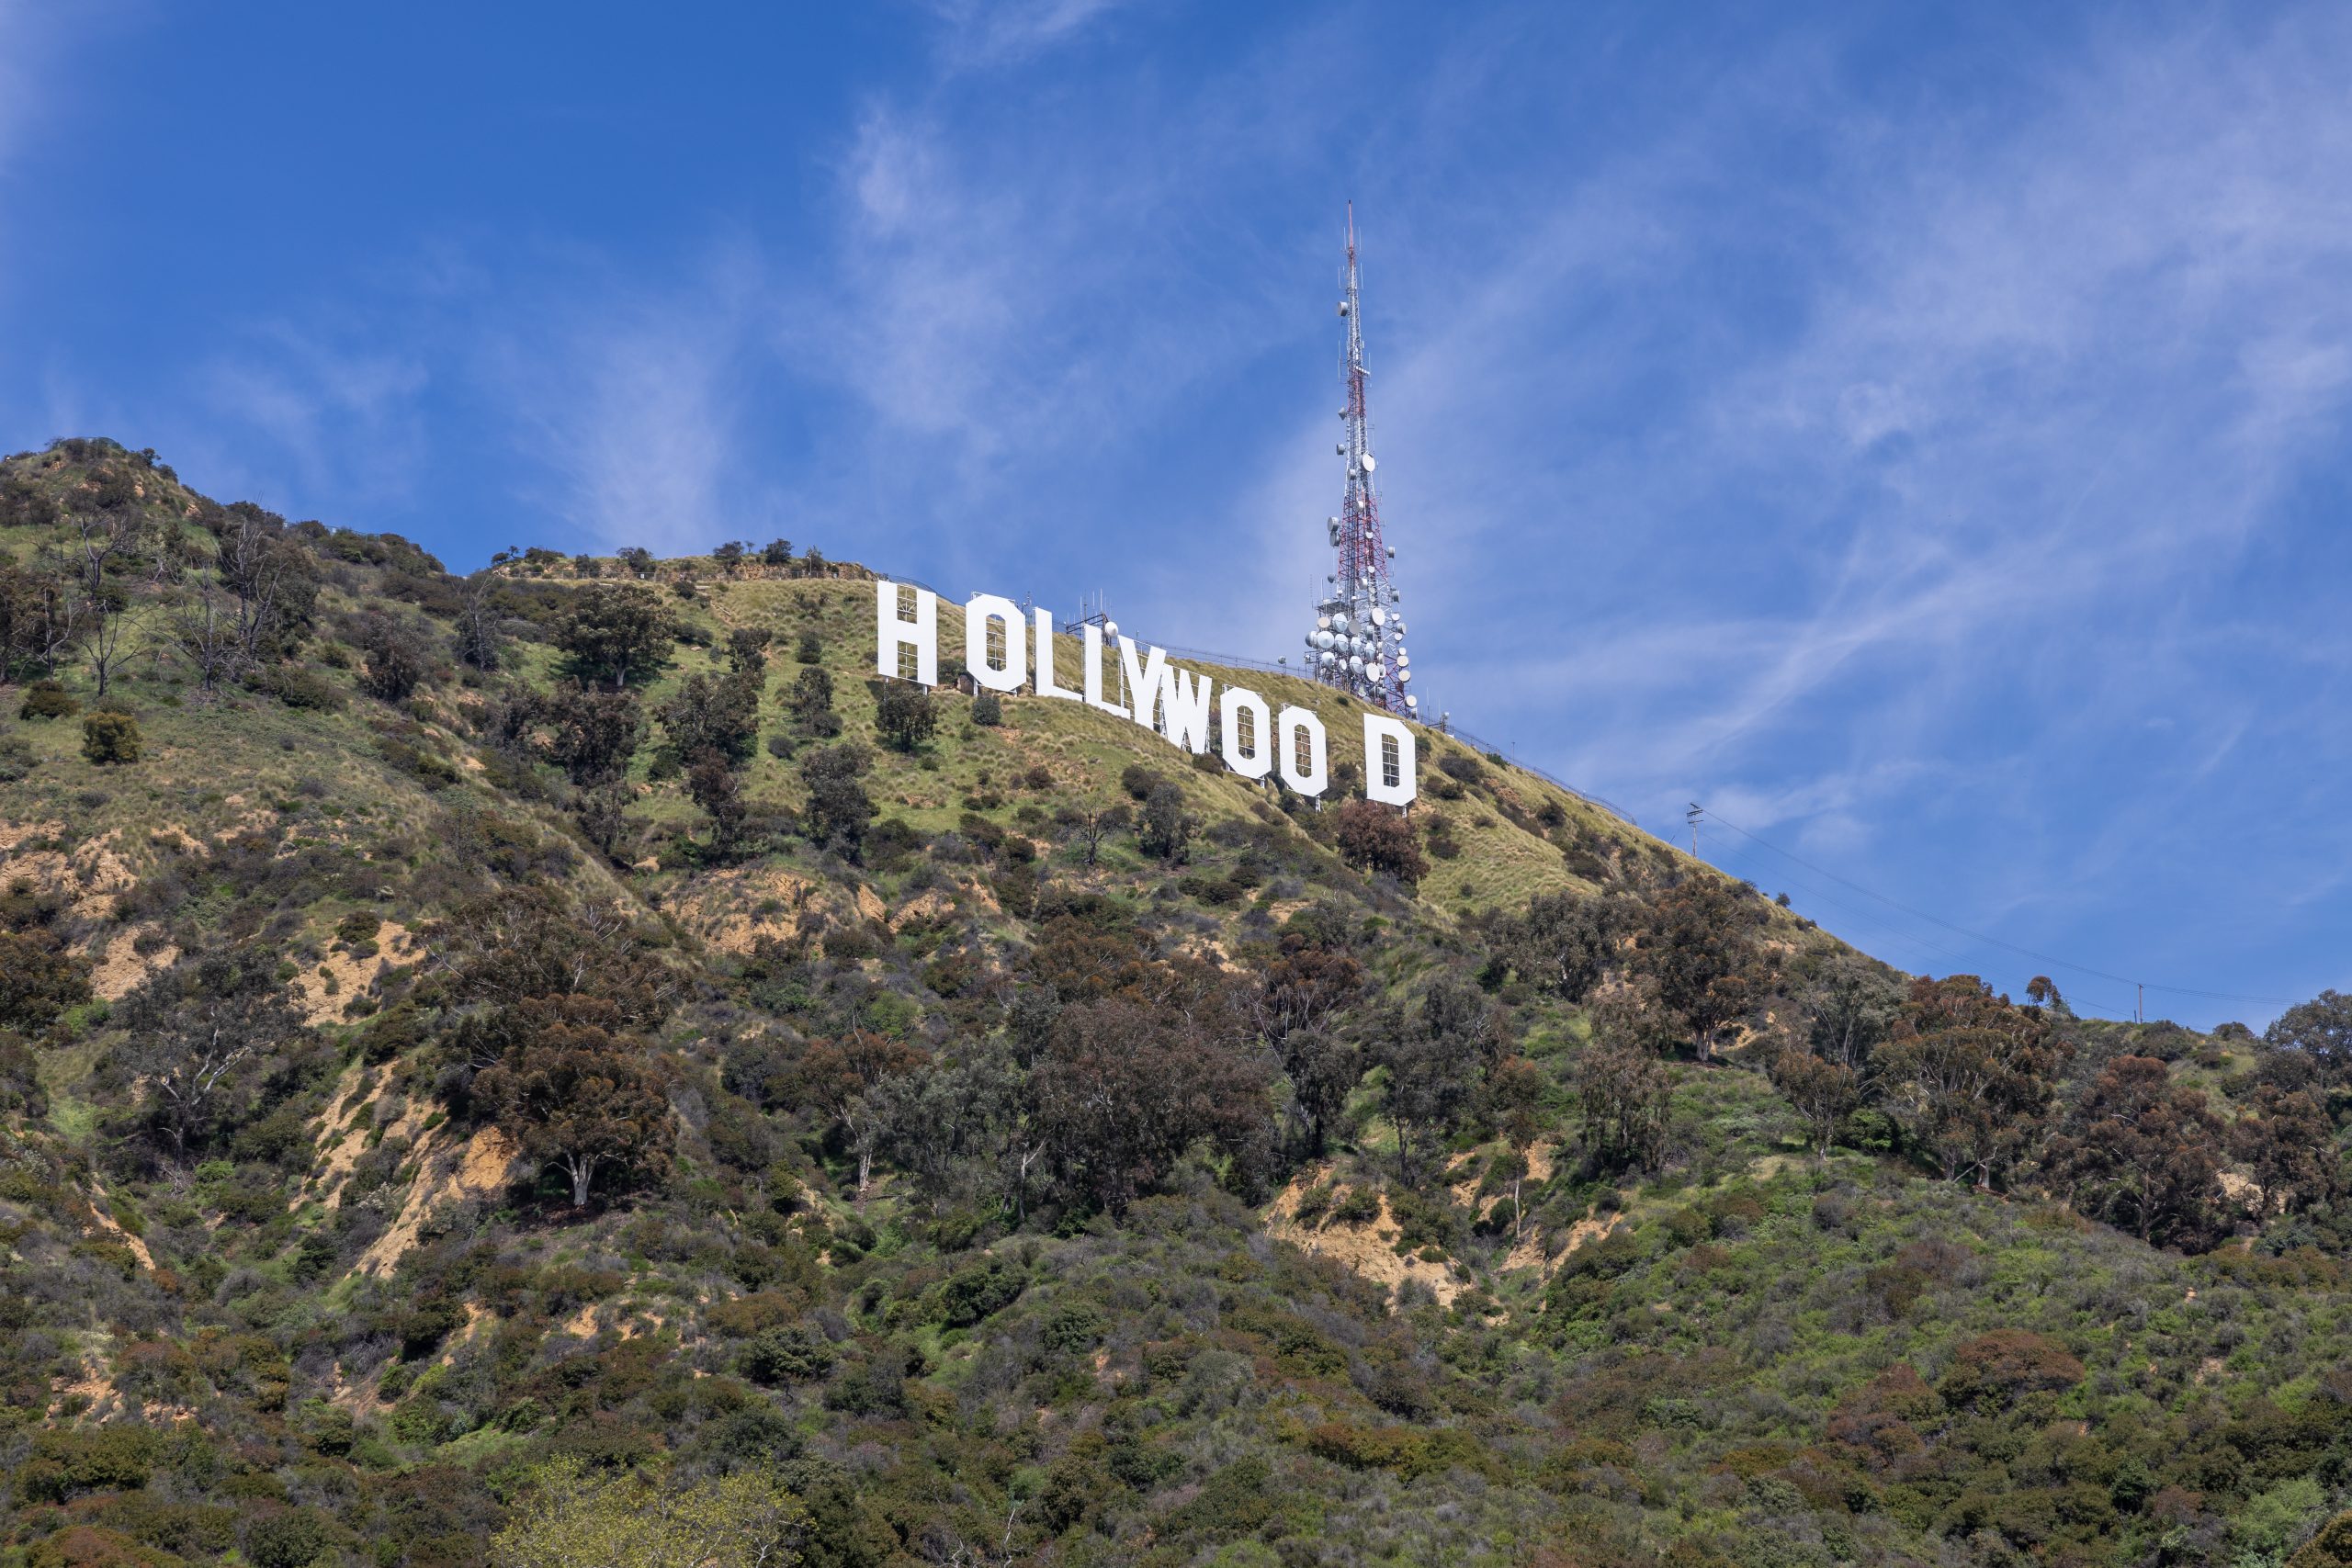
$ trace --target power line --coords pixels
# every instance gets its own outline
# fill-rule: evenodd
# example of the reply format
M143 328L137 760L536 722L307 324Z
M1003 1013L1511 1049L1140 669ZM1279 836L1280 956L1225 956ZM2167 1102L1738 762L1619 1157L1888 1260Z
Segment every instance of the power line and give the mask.
M1765 850L1888 907L1968 939L2007 951L2040 963L2122 985L2207 999L2285 1007L2294 1005L2291 998L2227 993L2145 982L2101 969L2049 955L1968 928L1962 927L1894 899L1786 851L1732 822L1710 807L1707 816Z

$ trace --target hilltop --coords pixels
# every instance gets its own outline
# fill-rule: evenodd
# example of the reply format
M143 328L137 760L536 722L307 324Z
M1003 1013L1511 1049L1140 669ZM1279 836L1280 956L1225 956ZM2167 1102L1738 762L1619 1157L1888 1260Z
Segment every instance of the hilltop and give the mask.
M687 1500L820 1564L974 1562L1709 1563L2339 1562L2352 1434L2352 1282L2341 1154L2352 1010L2331 994L2255 1036L2078 1020L2045 982L2017 1002L1969 976L1905 976L1570 791L1429 730L1412 812L1254 784L1086 705L876 680L872 574L786 542L676 560L523 551L461 578L412 543L211 502L150 454L85 439L0 462L0 1227L6 1551L27 1563L465 1563L579 1530L642 1529L653 1496ZM1348 730L1348 697L1321 684L1183 660Z

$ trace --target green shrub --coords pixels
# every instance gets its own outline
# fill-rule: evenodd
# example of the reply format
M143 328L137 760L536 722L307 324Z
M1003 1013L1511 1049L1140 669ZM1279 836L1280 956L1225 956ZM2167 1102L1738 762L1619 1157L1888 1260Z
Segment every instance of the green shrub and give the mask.
M80 711L80 703L53 680L37 681L28 688L18 710L19 719L49 719L72 716Z
M832 1348L819 1332L797 1324L765 1329L742 1350L737 1364L744 1376L765 1385L820 1381L831 1372L835 1358Z
M141 739L136 720L130 714L113 711L90 713L84 720L83 751L86 759L96 765L127 765L140 761Z

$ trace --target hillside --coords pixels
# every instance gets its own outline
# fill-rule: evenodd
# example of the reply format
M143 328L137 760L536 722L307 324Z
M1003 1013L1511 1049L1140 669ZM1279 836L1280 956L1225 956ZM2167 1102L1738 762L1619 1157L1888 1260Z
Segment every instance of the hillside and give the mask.
M622 1560L558 1551L680 1518L737 1532L703 1560L817 1563L2352 1562L2352 1272L2342 1161L2352 1007L2330 993L2256 1037L2077 1020L2052 989L2013 1003L1968 976L1905 977L1585 800L1429 731L1412 813L1251 784L1086 705L876 682L870 575L789 546L673 561L528 552L461 578L411 544L209 502L147 454L77 440L0 463L0 1563L459 1564ZM1199 665L1348 732L1344 696L1287 677Z

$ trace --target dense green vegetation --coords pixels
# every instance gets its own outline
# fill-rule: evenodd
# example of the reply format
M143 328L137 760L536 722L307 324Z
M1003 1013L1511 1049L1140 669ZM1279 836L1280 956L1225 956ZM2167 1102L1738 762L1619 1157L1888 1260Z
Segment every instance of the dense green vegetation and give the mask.
M409 543L206 501L148 453L72 440L0 466L0 1412L1 1563L959 1562L1715 1564L2352 1562L2352 1229L2341 1152L2352 1102L2352 1001L2329 993L2256 1036L2078 1020L2043 980L2018 1004L1970 976L1904 977L1584 801L1434 735L1412 815L1252 785L1084 705L875 682L865 573L780 541L677 562L522 551L462 579ZM1329 689L1251 676L1270 694L1348 717Z

